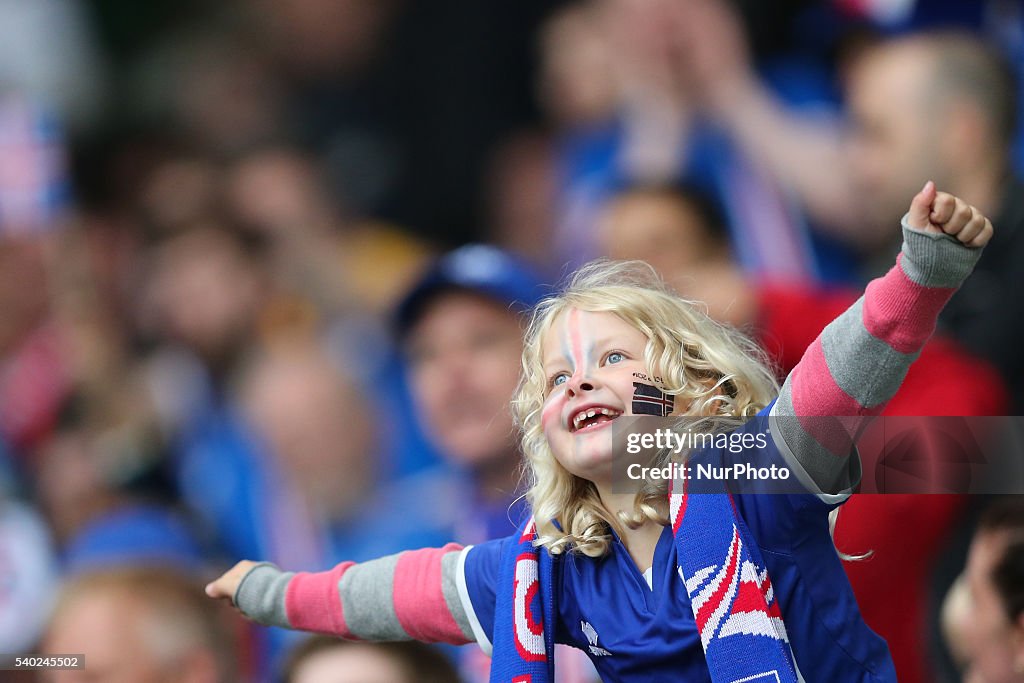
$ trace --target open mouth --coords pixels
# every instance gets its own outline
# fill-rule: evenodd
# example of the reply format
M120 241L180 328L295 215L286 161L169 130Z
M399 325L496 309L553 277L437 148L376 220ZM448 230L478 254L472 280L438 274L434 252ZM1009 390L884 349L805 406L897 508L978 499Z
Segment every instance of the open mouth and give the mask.
M596 428L611 421L620 416L623 412L605 407L592 407L579 410L572 416L570 424L570 432L577 432Z

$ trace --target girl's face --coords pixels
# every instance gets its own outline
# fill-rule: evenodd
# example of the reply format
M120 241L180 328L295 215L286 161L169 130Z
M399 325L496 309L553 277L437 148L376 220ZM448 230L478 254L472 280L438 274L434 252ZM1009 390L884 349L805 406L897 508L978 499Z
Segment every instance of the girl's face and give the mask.
M645 335L613 313L570 309L558 315L541 341L543 369L547 383L545 403L542 413L542 426L549 445L558 462L574 475L595 482L610 482L612 474L612 422L621 415L631 415L635 382L651 383L643 356L648 342Z

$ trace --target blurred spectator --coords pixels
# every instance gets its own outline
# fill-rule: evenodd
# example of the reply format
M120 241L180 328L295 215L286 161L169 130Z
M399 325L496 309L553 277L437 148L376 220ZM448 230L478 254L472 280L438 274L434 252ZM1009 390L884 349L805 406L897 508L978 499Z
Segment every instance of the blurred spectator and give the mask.
M366 4L349 0L303 0L287 3L263 1L209 8L187 26L160 35L133 75L134 91L129 103L152 102L144 121L194 136L211 149L235 152L272 140L285 140L315 154L326 167L324 179L333 196L342 198L355 216L406 226L441 243L456 244L477 236L480 172L486 155L504 132L532 116L527 89L531 71L526 38L551 3L543 0L468 8L461 3L420 4L394 0Z
M508 508L515 498L518 481L518 450L509 405L518 380L524 322L519 315L540 299L539 282L526 266L494 248L473 244L442 257L407 295L397 312L398 332L404 348L410 374L415 413L427 435L449 462L463 469L470 477L468 508L477 512L464 518L456 540L472 542L498 537L519 522L518 514ZM521 514L521 504L514 508Z
M32 651L43 629L53 604L53 595L57 587L57 565L50 531L39 513L30 505L12 498L7 491L0 490L0 574L3 578L0 584L0 649L8 653L24 653Z
M997 500L984 512L972 541L966 566L961 576L947 595L943 609L943 623L947 644L962 668L962 680L966 683L1009 683L1024 679L1024 536L1024 502L1017 496Z
M595 2L573 2L559 10L546 20L539 33L538 41L541 60L541 67L536 88L538 98L550 122L557 127L578 126L584 129L591 127L603 127L614 114L619 102L619 85L612 70L614 56L610 49L600 8Z
M330 195L324 181L323 167L316 158L293 147L269 144L239 156L227 169L225 198L231 213L242 224L264 236L268 244L268 267L274 290L262 316L263 333L294 332L294 328L317 329L326 337L330 354L361 386L370 387L379 425L380 450L392 455L379 469L381 476L400 475L437 465L437 456L425 443L418 426L402 418L407 409L409 391L385 320L432 254L431 247L398 226L351 218L340 200Z
M460 679L452 664L436 649L415 641L384 643L361 643L322 636L313 636L296 647L290 655L282 677L282 683L459 683Z
M782 375L789 373L821 330L856 301L857 293L749 279L735 262L714 206L705 196L686 188L642 187L618 195L608 206L601 225L602 245L610 257L647 259L681 295L707 305L709 314L720 321L747 330L765 348ZM853 495L840 512L834 535L839 550L856 555L871 550L869 559L844 563L866 622L888 641L901 681L931 681L924 638L928 604L928 580L934 562L964 506L964 496ZM937 336L927 343L882 415L1004 415L1009 400L1001 377L986 363L973 357L952 341ZM891 519L901 519L901 525L891 525ZM894 220L891 229L898 233L898 223Z
M69 392L75 372L67 347L71 343L54 300L59 293L52 276L61 270L61 254L57 248L67 223L70 198L63 135L56 117L34 101L3 90L0 75L0 312L0 432L0 437L16 452L27 450L52 427L59 406Z
M155 158L146 162L143 177L134 179L138 186L134 200L140 226L153 234L159 247L164 241L169 241L176 231L187 232L206 221L211 221L223 201L223 169L212 155L187 149L176 149L170 152L151 150Z
M241 378L239 392L243 414L272 461L270 468L276 475L255 510L259 516L251 522L257 525L275 562L298 569L332 565L345 560L362 561L412 547L418 543L446 543L456 515L451 485L442 473L428 472L389 483L380 474L388 468L380 457L376 403L313 342L278 342L253 358ZM411 519L401 502L416 498L434 501Z
M229 560L258 555L289 569L310 570L347 560L362 561L424 544L439 545L449 541L458 498L448 476L430 469L392 483L386 479L391 467L380 445L380 403L347 375L346 368L361 361L355 349L337 365L317 338L296 330L290 337L280 332L246 348L246 358L222 387L216 404L180 434L176 463L181 495L211 531ZM265 656L256 666L265 681L296 634L276 629L266 632ZM432 501L410 517L407 505L416 500ZM388 423L398 430L408 420L399 414Z
M899 194L917 189L919 179L933 179L951 193L959 193L979 202L979 208L1000 215L1004 194L1014 187L1010 174L1010 147L1016 124L1016 106L1012 74L1000 56L975 37L966 34L936 33L893 40L869 49L852 64L848 90L853 127L848 165L853 196L871 196L873 201L864 206L867 214L856 238L867 243L884 222L901 213ZM880 243L892 244L888 235L878 235ZM932 128L921 124L930 120Z
M175 507L174 490L167 468L166 453L156 419L137 378L126 372L120 378L120 384L82 388L66 402L53 431L40 443L34 454L32 471L38 497L61 549L63 571L73 573L92 568L136 564L171 566L190 571L200 571L208 561L195 531Z
M53 426L60 406L70 390L72 373L65 352L63 331L53 318L50 283L47 273L50 261L47 255L50 247L43 238L26 238L0 237L0 309L4 312L0 319L0 435L16 452L28 450Z
M550 20L542 37L542 100L547 106L550 120L555 126L555 176L560 178L554 241L558 262L578 265L597 255L593 227L602 202L619 187L638 182L692 181L714 196L725 209L729 231L739 259L747 272L789 280L841 279L846 276L839 265L823 261L825 254L811 239L803 214L779 184L724 134L717 122L699 109L691 81L682 67L677 22L680 2L595 1L572 4ZM798 80L791 72L787 79Z
M519 133L500 145L491 159L487 170L485 190L485 217L487 241L550 270L556 266L550 243L556 221L555 204L559 181L554 168L554 152L548 135L540 131Z
M869 255L888 262L899 236L888 227L905 211L904 201L931 178L944 190L964 198L990 216L1001 232L997 242L984 253L973 278L954 296L940 318L940 324L971 351L995 364L1012 387L1016 410L1020 410L1024 365L1016 346L1024 331L1017 293L1024 284L1018 263L1024 256L1024 188L1012 172L1011 154L1017 119L1016 77L1002 57L978 38L967 34L929 33L888 40L860 52L848 68L847 89L851 123L847 148L838 127L800 117L784 107L754 76L736 20L718 0L704 0L689 4L689 20L680 24L689 44L688 63L709 107L726 123L734 139L795 191L819 223Z
M675 30L681 47L677 63L684 70L701 105L716 117L730 137L762 167L796 193L806 210L824 228L831 228L838 220L859 224L849 212L840 213L857 205L850 205L851 185L847 161L843 156L838 137L838 121L817 108L805 113L790 107L762 81L753 63L744 28L730 3L723 0L698 0L680 7L673 17ZM753 111L740 110L751 105L757 106Z
M165 505L127 501L99 515L83 526L80 530L66 545L64 552L64 569L69 575L96 569L129 565L171 567L191 572L199 572L211 564L207 557L209 550L201 545L194 531L179 512Z
M234 618L204 598L200 584L170 570L125 568L84 574L72 579L62 590L40 651L49 654L83 653L86 665L84 669L47 672L41 680L55 683L82 681L130 681L134 683L234 683L241 674L233 634Z
M147 374L164 431L173 444L175 476L185 502L196 512L228 558L262 556L297 570L374 557L425 544L440 544L452 538L458 495L445 473L429 469L391 483L390 449L416 431L387 365L388 345L373 341L373 314L394 296L395 282L378 285L376 298L349 286L347 265L358 265L344 245L364 244L357 252L368 256L369 242L340 226L334 209L317 190L315 167L302 155L282 147L246 155L228 169L223 185L218 169L204 163L164 165L145 196L150 220L166 231L153 250L139 315L144 336L158 345L147 361ZM392 274L400 285L411 260L401 248L378 250L374 277ZM241 229L203 217L216 203L201 198L228 189L227 206L246 227ZM288 643L286 634L272 632L258 669L264 677ZM174 186L188 180L186 198L199 197L184 213L174 201ZM430 500L415 517L408 517L407 501ZM92 545L102 545L103 534L92 534ZM371 235L378 245L385 243L379 230Z
M858 125L851 167L857 187L873 199L869 206L895 206L894 192L921 178L933 178L947 190L967 199L992 217L1003 236L984 253L976 269L977 278L954 295L939 320L944 329L973 352L993 362L1013 389L1015 410L1023 407L1024 363L1017 348L1024 332L1024 308L1018 294L1024 282L1019 264L1024 255L1024 186L1010 172L1010 147L1016 120L1014 84L1008 68L979 40L967 37L938 34L893 42L867 54L856 66L851 81L851 108ZM916 98L907 98L915 83L920 89Z
M166 236L151 250L140 297L136 300L140 332L156 346L143 365L147 390L172 453L172 469L183 500L199 514L230 558L255 553L269 554L269 550L261 546L251 524L252 510L260 501L243 497L253 473L253 437L231 393L231 384L257 334L267 284L262 243L220 223L193 223Z
M729 247L718 209L705 195L687 186L643 186L619 193L607 206L600 227L600 244L608 257L647 260L682 296L707 305L709 314L717 320L751 332L768 351L782 375L789 372L822 329L856 300L856 292L837 288L804 287L752 278L742 271ZM938 336L929 341L885 411L892 415L1004 415L1008 397L1001 377L987 364L948 339ZM898 234L900 225L894 220L889 228Z
M263 22L270 41L270 48L285 67L303 79L314 80L336 75L350 78L360 73L377 54L386 48L386 37L402 4L401 0L387 0L370 4L366 4L351 0L302 0L286 4L265 0L255 2L256 17Z
M44 233L59 227L66 219L70 203L70 192L64 136L60 121L44 106L30 99L4 92L0 84L0 235L24 235Z
M625 188L610 198L603 208L597 227L597 243L603 255L615 259L638 259L647 262L679 293L704 304L713 318L740 328L747 327L756 316L756 293L749 283L758 281L744 273L735 260L720 210L708 196L690 185L650 184Z
M324 181L322 164L314 157L295 148L282 145L267 145L242 155L227 169L225 194L231 214L242 224L263 235L269 244L270 265L278 285L306 298L325 315L383 315L390 311L430 253L426 245L394 226L348 218L342 199L330 195Z
M303 155L282 148L248 155L220 175L197 185L210 188L245 227L238 227L217 215L170 226L155 248L139 315L142 332L159 344L147 363L150 386L166 434L172 439L178 483L185 501L205 520L229 557L261 556L298 569L390 553L407 547L400 539L426 534L434 519L425 517L422 524L386 525L398 493L377 490L392 472L383 437L386 429L401 430L407 422L390 410L393 385L385 381L387 346L373 343L372 322L331 338L326 349L318 340L364 315L350 298L341 259L343 239L332 208L316 188L315 169ZM444 486L434 475L424 475L421 485Z
M103 106L105 79L104 67L86 6L75 0L2 0L0 7L0 92L18 91L54 109L63 120L79 130L95 124Z
M598 7L594 2L577 1L568 3L551 14L538 30L536 39L539 67L534 86L535 96L545 117L542 126L535 130L518 131L497 147L490 159L485 182L485 199L488 241L527 258L547 271L557 272L566 260L565 248L551 248L561 222L565 222L575 192L587 195L591 190L582 182L582 188L567 188L565 184L572 179L570 161L577 148L587 149L607 135L617 107L618 88L611 69L612 58Z
M262 438L288 482L296 487L314 517L330 520L340 520L356 516L363 498L373 490L374 435L372 410L351 380L338 371L315 345L296 343L287 347L273 346L255 358L244 373L240 393L241 405L256 434Z
M67 408L53 433L40 445L35 454L37 493L58 541L62 545L73 539L83 526L116 507L119 497L116 480L120 475L116 467L104 470L104 455L112 455L116 458L118 454L106 452L100 443L101 429L93 424L86 425L82 416L69 414L75 409Z
M257 233L239 231L218 218L191 224L164 237L152 253L152 263L149 269L146 295L139 312L143 330L178 345L192 353L205 365L215 383L223 381L236 366L256 329L267 286L265 266L266 243Z
M134 64L127 78L131 91L124 117L138 119L148 126L166 127L210 152L217 154L235 153L279 137L285 131L287 102L284 81L259 36L236 26L238 22L224 17L224 6L208 10L201 25L177 32L151 49Z

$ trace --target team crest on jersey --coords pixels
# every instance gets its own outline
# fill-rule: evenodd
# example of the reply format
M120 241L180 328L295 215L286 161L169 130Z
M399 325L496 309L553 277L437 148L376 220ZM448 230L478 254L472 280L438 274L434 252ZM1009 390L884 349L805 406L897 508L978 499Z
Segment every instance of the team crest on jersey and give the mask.
M546 661L546 653L542 619L537 617L543 612L540 597L539 567L537 556L532 553L526 552L518 555L515 567L514 596L514 637L517 650L524 661Z
M598 633L590 623L586 621L581 621L581 629L589 644L589 652L595 656L610 656L613 654L607 650L598 646Z

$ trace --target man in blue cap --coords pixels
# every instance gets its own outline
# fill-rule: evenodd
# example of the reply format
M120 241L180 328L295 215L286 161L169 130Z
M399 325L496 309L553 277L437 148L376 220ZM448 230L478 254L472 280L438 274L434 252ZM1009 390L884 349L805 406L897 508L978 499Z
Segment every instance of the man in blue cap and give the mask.
M452 464L466 472L472 485L466 505L479 514L465 516L456 530L459 542L470 543L510 533L523 510L510 509L518 482L518 451L509 405L519 374L525 314L542 296L538 277L522 262L491 246L469 245L443 256L430 268L397 307L397 334L407 361L416 417L432 446Z

